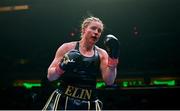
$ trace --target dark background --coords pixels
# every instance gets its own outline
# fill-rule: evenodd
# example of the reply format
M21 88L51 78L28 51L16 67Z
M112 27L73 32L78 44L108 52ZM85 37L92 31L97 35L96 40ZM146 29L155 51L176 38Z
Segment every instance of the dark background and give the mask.
M92 15L99 17L105 23L105 29L100 40L97 44L100 47L104 48L102 41L103 37L107 34L112 34L116 36L121 43L120 63L118 66L118 73L117 78L119 79L129 77L147 77L162 76L167 77L171 76L179 78L180 58L179 44L180 38L179 39L180 21L180 0L22 0L15 0L11 1L5 0L0 0L0 6L7 6L22 5L26 4L30 6L30 10L5 12L0 12L0 48L1 52L0 56L1 78L0 77L2 91L4 91L1 95L7 92L12 92L10 95L17 94L13 92L18 90L11 87L14 80L38 79L46 81L47 69L54 57L55 51L62 43L74 40L79 40L80 31L79 30L83 18ZM25 108L23 107L12 104L14 105L8 105L12 108L17 109ZM25 109L38 108L42 105L38 106L26 106ZM31 98L33 93L28 92ZM2 109L6 109L5 105ZM10 86L12 89L8 89ZM22 101L18 100L23 103Z

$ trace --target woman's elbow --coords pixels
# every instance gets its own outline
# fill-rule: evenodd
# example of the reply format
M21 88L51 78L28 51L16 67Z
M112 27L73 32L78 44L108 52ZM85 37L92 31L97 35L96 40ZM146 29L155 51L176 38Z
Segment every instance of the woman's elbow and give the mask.
M59 77L59 75L47 73L49 74L47 74L47 78L49 81L53 81L58 79Z
M106 84L108 86L112 86L114 83L114 81L107 81Z

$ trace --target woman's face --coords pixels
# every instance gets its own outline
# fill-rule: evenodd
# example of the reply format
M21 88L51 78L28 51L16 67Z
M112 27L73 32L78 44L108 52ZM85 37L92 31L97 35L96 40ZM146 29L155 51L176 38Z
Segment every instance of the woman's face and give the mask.
M93 21L89 23L87 27L82 30L83 33L83 37L85 37L87 41L88 41L93 44L95 44L99 39L101 35L103 28L103 24L97 21Z

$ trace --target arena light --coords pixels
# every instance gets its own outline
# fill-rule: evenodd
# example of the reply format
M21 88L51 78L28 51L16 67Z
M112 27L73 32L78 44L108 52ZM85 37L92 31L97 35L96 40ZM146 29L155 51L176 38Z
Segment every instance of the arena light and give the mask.
M33 87L41 87L42 86L41 83L25 83L27 82L23 83L23 86L27 89L31 89Z
M96 88L101 88L105 86L105 82L102 81L98 81L96 84Z
M13 84L14 87L25 87L26 89L30 89L34 87L41 87L42 85L40 80L16 80Z
M124 81L123 83L123 87L128 87L128 81Z
M174 80L154 80L153 83L155 85L161 85L174 86L176 85L176 81Z
M127 81L123 81L118 84L122 87L135 87L144 86L145 85L142 80L125 80Z
M29 5L17 5L13 6L0 6L0 12L6 12L15 11L26 10L30 9Z

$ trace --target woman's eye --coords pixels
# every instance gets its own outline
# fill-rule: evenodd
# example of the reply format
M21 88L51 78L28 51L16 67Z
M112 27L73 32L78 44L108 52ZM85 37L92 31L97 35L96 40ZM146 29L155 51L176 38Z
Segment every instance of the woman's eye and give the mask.
M100 29L98 29L98 32L101 33L103 31Z
M96 30L96 27L91 27L92 30Z

